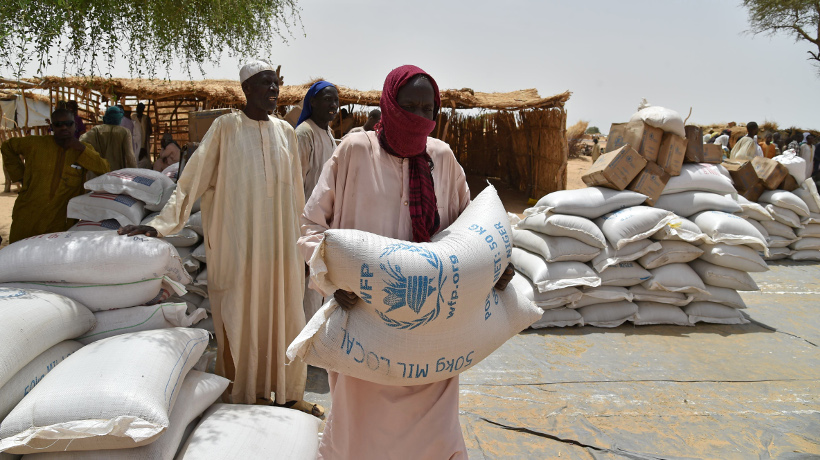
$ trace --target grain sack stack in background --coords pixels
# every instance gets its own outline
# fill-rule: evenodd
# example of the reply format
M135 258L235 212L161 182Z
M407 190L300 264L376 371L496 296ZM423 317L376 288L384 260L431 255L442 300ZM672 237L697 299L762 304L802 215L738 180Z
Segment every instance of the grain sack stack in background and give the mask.
M796 261L820 261L820 197L816 184L812 178L808 178L797 188L792 193L797 196L805 203L809 213L808 217L804 217L801 222L802 226L796 232L796 236L801 239L796 241L790 246L793 251L790 258Z

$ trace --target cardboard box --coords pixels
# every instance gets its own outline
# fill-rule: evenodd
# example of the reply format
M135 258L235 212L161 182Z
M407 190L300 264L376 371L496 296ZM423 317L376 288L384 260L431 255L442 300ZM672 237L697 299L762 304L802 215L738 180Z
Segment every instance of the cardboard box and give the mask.
M763 186L769 190L775 190L783 181L789 173L787 168L783 165L773 160L762 157L756 157L751 161L757 175L763 182Z
M671 176L659 166L652 162L648 162L644 168L627 187L627 189L646 195L647 197L646 203L650 206L654 206L655 203L660 196Z
M642 157L628 144L616 150L605 154L596 161L582 178L585 184L589 186L600 186L620 190L624 190L630 183L647 164L646 160Z
M781 184L777 187L782 190L791 191L795 190L801 186L792 175L788 174Z
M648 161L656 162L658 157L659 150L664 132L660 128L656 128L648 125L642 121L638 120L627 123L625 128L624 139L625 144L631 146L642 156Z
M618 148L623 147L626 143L624 139L626 127L627 123L612 123L607 139L606 152L611 152L618 149Z
M658 155L657 164L666 171L670 176L679 176L683 162L687 145L686 139L672 133L664 133Z
M692 163L704 163L703 138L702 128L692 125L686 125L685 129L687 144L685 156L685 162Z
M739 191L745 191L751 189L760 181L755 170L750 161L726 160L722 164L729 172L734 183L735 188Z
M753 186L746 190L737 192L742 196L752 202L757 202L765 189L762 181L758 179L758 180Z
M722 163L724 157L723 154L723 150L721 146L717 144L703 144L703 151L704 163L718 164Z
M219 109L200 111L195 111L189 112L188 120L189 142L200 142L216 118L225 114L231 113L231 109L226 108L224 109Z

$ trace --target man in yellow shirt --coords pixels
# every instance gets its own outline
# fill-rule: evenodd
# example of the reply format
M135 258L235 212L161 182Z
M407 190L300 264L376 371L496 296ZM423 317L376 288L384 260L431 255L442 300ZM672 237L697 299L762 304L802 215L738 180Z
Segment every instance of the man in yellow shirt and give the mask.
M37 235L65 231L77 221L66 219L68 200L84 193L85 172L91 171L99 175L109 172L109 164L89 144L81 142L74 137L74 115L66 109L58 109L51 116L52 135L13 138L3 143L0 148L5 166L12 181L22 181L22 188L14 204L9 243Z

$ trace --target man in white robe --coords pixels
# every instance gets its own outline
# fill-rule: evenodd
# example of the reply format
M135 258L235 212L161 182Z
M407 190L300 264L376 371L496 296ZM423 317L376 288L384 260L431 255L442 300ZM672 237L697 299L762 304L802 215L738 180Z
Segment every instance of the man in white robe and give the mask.
M748 134L739 140L738 141L731 150L730 159L742 161L749 161L756 157L763 157L763 153L761 148L758 144L756 137L759 130L757 123L751 122L746 125Z

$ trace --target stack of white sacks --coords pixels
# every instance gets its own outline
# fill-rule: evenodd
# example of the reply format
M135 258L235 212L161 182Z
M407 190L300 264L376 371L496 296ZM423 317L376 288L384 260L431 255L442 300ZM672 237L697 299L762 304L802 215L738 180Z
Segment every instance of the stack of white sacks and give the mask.
M254 458L311 459L316 457L318 418L284 408L214 404L230 383L225 378L193 369L208 344L210 334L199 328L170 328L123 333L84 345L81 340L100 327L98 316L80 302L47 291L0 288L0 337L4 338L0 352L0 458L44 460L107 459L151 459Z

